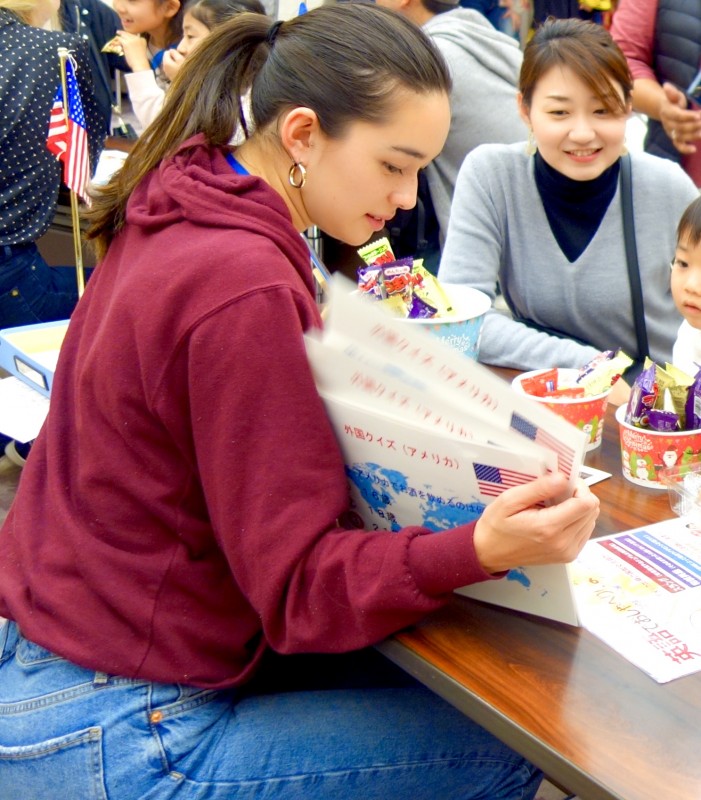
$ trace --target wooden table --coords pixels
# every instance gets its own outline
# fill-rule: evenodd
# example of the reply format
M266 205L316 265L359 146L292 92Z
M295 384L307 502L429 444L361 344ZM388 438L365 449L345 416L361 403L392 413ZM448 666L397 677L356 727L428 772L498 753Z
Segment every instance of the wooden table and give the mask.
M701 796L701 673L660 685L583 629L573 627L498 608L456 595L451 605L378 646L382 653L537 765L553 780L586 800L699 800ZM595 535L604 535L673 517L666 492L636 486L622 478L618 431L613 408L608 409L601 449L588 454L586 463L613 473L613 477L592 487L601 500L601 511Z

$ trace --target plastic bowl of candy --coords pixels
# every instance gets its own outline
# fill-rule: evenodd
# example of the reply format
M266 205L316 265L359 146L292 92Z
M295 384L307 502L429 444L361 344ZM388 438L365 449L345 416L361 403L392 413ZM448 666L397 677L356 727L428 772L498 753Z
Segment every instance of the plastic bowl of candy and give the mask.
M701 524L701 463L694 463L685 465L679 465L661 470L659 474L659 479L668 489L670 506L676 515L697 525Z

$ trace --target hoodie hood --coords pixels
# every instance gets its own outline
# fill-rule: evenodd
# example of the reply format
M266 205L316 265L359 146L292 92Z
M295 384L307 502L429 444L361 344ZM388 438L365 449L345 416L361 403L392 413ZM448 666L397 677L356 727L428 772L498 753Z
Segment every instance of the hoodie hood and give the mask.
M463 50L488 71L513 85L520 69L522 56L518 41L495 29L482 13L471 9L455 8L457 9L436 15L423 26L424 31L433 38L442 40Z
M301 236L295 229L288 209L281 197L260 177L237 174L227 161L223 149L208 145L201 133L181 144L173 156L167 158L139 184L127 204L126 218L129 225L139 228L144 235L151 235L169 226L183 222L214 231L220 229L248 232L265 238L281 250L294 266L312 291L313 287L309 265L309 252Z

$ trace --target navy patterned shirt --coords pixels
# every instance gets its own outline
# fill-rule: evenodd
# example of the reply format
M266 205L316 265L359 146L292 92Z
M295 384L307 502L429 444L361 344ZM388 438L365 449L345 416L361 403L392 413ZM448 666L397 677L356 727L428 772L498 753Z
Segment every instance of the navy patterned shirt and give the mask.
M81 39L66 33L49 31L23 23L9 11L0 8L0 152L0 245L33 243L46 232L53 218L61 182L62 166L46 146L50 112L60 79L58 47L66 47L74 54L77 64L76 73L87 124L91 169L95 168L103 142L103 129L93 92L87 47Z

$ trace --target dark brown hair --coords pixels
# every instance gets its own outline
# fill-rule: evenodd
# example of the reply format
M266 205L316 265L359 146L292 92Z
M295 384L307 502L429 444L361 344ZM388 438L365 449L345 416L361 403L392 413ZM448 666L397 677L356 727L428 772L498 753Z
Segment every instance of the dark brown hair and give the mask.
M536 85L546 72L556 66L568 66L583 82L587 84L610 112L619 114L627 111L632 89L632 79L625 56L604 27L598 24L577 19L557 19L549 18L538 28L526 47L520 74L519 87L525 107L529 108ZM622 100L615 84L620 86L623 92Z
M182 37L182 22L184 13L182 0L178 9L174 15L168 19L167 38L166 47L170 47L176 45ZM156 5L162 5L166 0L155 0Z
M690 203L684 212L679 222L677 229L677 243L679 244L682 238L686 239L688 244L695 248L701 241L701 196Z
M265 15L266 11L260 0L187 0L184 6L184 13L188 13L210 30L239 13L248 12Z
M397 101L397 91L403 89L419 93L450 92L451 84L448 69L439 51L419 27L392 11L365 3L346 3L332 6L322 6L278 25L273 45L268 41L271 20L259 14L242 13L216 27L188 59L186 68L179 71L168 92L162 112L139 139L122 167L103 190L96 190L92 210L86 214L91 224L86 237L95 241L98 256L102 256L114 235L123 227L127 200L141 180L184 141L201 132L212 146L226 147L238 125L250 136L240 101L250 88L251 114L255 131L274 133L274 124L285 110L300 106L315 110L323 133L332 138L340 138L351 122L381 123Z

